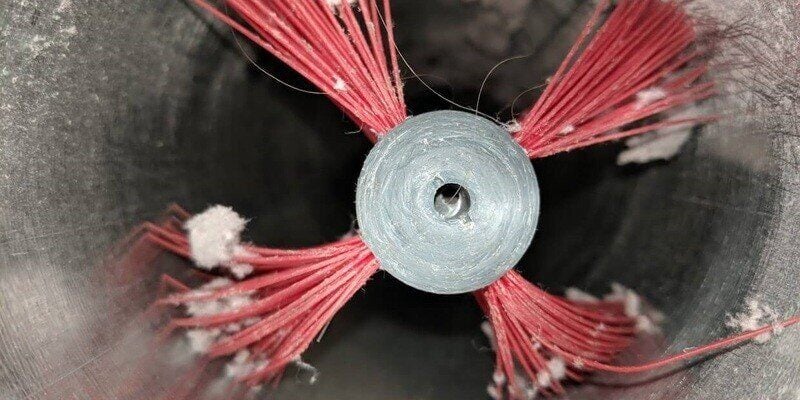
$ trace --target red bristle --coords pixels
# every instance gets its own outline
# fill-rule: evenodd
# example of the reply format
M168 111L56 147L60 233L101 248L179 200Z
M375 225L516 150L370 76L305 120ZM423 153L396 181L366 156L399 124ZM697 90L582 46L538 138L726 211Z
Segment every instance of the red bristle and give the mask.
M599 5L542 96L520 122L521 129L515 138L533 159L591 145L658 130L667 126L682 125L690 126L718 118L709 116L655 123L646 122L649 117L708 98L714 94L714 84L697 81L705 71L705 64L698 60L700 53L690 49L697 38L692 21L684 12L678 2L658 0L620 0L602 26L600 22L611 1L603 0ZM637 103L637 94L649 89L663 90L663 96L647 104Z
M192 0L198 5L280 59L316 85L374 140L407 118L392 28L392 17L387 0L380 7L376 0L358 0L356 10L345 0L335 6L324 0L311 0L299 3L294 0L225 0L225 4L237 13L245 23L240 23L204 0Z
M612 365L588 361L586 365L587 370L607 371L616 373L631 374L652 371L667 366L673 365L681 361L688 360L732 347L758 337L766 333L774 332L779 329L784 328L800 323L800 316L793 316L781 322L763 326L758 329L746 332L720 339L708 344L686 350L679 354L667 357L643 364L626 366Z
M565 377L579 378L583 371L578 367L587 361L608 362L618 353L629 345L635 333L635 320L625 315L621 304L608 302L593 304L570 301L548 294L526 280L514 270L486 288L475 292L475 296L492 324L496 354L496 374L505 377L505 383L496 388L498 395L506 393L514 399L527 397L525 392L563 393L563 386L559 381ZM565 365L564 376L553 376L547 365L549 360L563 361Z
M645 364L624 366L611 364L616 355L629 346L636 331L636 321L624 313L623 303L614 301L578 302L551 295L527 281L518 272L512 271L486 288L475 292L476 299L491 323L496 354L496 376L505 377L497 380L491 390L496 398L525 399L537 393L551 393L560 394L565 391L559 379L568 379L579 381L584 374L596 371L603 371L626 374L648 372L734 346L762 335L800 322L800 316L729 337ZM566 367L563 376L556 380L545 362L554 359L562 360ZM540 381L541 377L552 377L544 382Z
M222 329L233 324L241 328L216 338L207 350L207 357L214 358L230 355L246 350L253 363L263 362L257 367L236 379L252 387L265 382L277 382L287 365L296 361L319 333L330 322L334 315L378 269L377 261L361 239L355 236L327 245L305 249L288 250L246 246L249 256L236 258L233 262L249 262L255 267L253 274L246 279L233 282L217 287L177 292L159 299L156 304L180 306L218 301L244 295L252 299L238 308L202 315L173 318L165 330L167 334L178 328L205 329ZM191 255L187 238L183 232L173 227L147 224L148 240L167 250L187 258Z

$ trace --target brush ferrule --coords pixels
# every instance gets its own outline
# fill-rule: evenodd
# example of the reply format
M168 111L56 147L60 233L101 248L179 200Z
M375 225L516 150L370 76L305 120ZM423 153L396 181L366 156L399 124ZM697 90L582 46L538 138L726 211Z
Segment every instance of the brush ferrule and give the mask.
M438 111L411 117L380 139L365 161L358 183L356 202L358 221L362 236L379 261L383 269L408 285L424 291L442 294L466 293L487 286L502 276L517 263L527 249L533 237L539 214L539 190L533 168L525 152L503 128L484 118L458 111Z

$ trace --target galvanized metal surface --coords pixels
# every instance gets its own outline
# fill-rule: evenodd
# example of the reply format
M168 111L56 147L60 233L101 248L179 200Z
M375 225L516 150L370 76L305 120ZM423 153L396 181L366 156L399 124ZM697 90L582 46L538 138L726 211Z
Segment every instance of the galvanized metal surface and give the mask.
M212 28L183 3L140 1L94 3L81 0L29 0L3 3L0 15L0 336L0 399L102 399L131 372L130 360L143 352L137 333L147 329L130 321L152 300L153 284L162 265L130 275L105 269L100 257L138 222L155 216L172 200L196 210L221 201L254 218L249 238L275 245L305 245L333 239L350 227L356 177L370 144L357 135L341 135L351 127L325 99L293 92L267 79L244 62L228 30ZM723 21L744 21L751 35L735 51L744 68L728 81L731 94L716 106L734 116L707 130L674 162L639 168L615 168L613 147L577 152L536 163L542 194L542 216L534 245L521 263L526 276L552 290L573 284L600 292L614 279L636 289L667 314L666 335L655 352L644 346L626 361L650 358L725 335L724 314L738 310L745 296L755 293L784 314L800 312L800 234L798 139L800 78L797 71L798 15L792 0L730 1L697 1ZM470 296L434 296L417 292L381 275L352 301L306 358L322 370L320 381L312 388L289 376L277 397L283 399L483 399L493 360L477 327L482 319ZM548 25L540 4L514 1L473 3L457 12L476 16L464 25L446 11L463 6L454 0L440 0L419 8L415 2L396 2L398 34L418 72L447 77L447 71L460 71L458 81L475 83L456 93L456 99L471 98L491 64L536 45L520 38L552 36L527 30L486 30L472 24L496 25L512 4L526 14L519 27ZM631 379L573 389L571 398L660 399L797 399L800 388L800 331L793 328L763 346L748 345L672 375L631 386ZM512 100L516 89L544 79L519 73L491 80L483 111ZM439 37L488 63L426 58L425 41ZM415 112L446 106L425 100L423 91L410 89ZM293 81L301 82L266 56L259 61ZM133 398L152 399L163 387L152 384ZM559 52L542 52L541 65L551 65Z
M528 248L534 235L539 213L539 192L534 171L526 153L510 136L504 128L485 118L461 111L434 111L410 117L379 140L367 158L359 177L356 193L357 220L364 240L380 262L381 269L414 288L432 293L445 294L469 293L491 284L516 265ZM457 185L452 193L440 191L448 185Z

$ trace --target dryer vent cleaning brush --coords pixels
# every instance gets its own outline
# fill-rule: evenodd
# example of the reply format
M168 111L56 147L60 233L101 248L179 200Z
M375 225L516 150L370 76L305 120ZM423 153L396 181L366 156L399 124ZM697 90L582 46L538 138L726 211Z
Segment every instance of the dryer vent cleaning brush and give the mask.
M472 293L488 319L485 328L496 354L496 369L487 393L494 398L526 399L542 394L562 394L565 381L578 381L591 372L635 373L657 369L767 335L799 321L798 316L779 322L744 316L743 333L643 365L621 366L613 362L640 331L651 331L657 322L641 311L640 298L622 287L604 301L574 292L567 299L547 293L512 270L533 241L539 213L539 187L530 160L641 134L692 127L719 117L683 112L714 94L695 25L679 1L641 0L600 1L567 56L536 103L516 122L502 126L473 112L441 111L409 116L405 106L389 0L226 0L221 9L202 0L193 2L302 74L347 114L375 144L362 169L355 196L359 231L334 243L294 251L246 244L239 239L247 221L229 208L217 205L197 215L178 213L168 220L147 225L144 239L191 261L209 278L203 286L191 288L169 277L166 281L175 290L158 299L157 304L177 307L178 315L169 322L167 333L180 329L204 360L221 359L228 363L222 373L249 388L279 382L286 367L292 364L313 371L300 357L343 305L380 269L418 290L440 294ZM192 397L183 391L168 398Z

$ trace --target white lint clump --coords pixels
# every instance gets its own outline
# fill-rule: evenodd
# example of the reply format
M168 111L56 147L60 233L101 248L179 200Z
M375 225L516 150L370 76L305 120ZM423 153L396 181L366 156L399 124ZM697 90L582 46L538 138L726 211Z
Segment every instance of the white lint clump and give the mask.
M309 384L315 384L319 376L319 372L317 368L310 364L303 361L301 357L297 356L293 361L293 364L299 369L306 372L312 374L309 378Z
M649 133L632 137L625 142L628 149L624 150L618 155L617 164L622 165L634 163L641 164L659 160L669 160L676 156L690 137L695 124L688 123L680 125L665 127ZM676 112L667 113L667 121L685 120L699 117L708 114L706 109L693 105Z
M663 88L657 87L652 87L641 91L636 94L636 100L634 104L634 108L638 110L646 107L657 101L661 100L667 97L667 92Z
M234 257L253 257L257 255L247 251L241 244L240 236L245 227L247 221L229 207L219 205L215 205L187 220L184 227L187 231L191 256L197 266L209 270L219 266L228 269L232 275L241 280L253 272L253 266L245 263L234 262Z
M611 284L612 292L603 297L605 301L622 302L625 315L635 320L636 324L636 330L640 332L652 334L660 331L658 324L662 322L664 318L663 314L656 310L648 307L645 312L641 297L634 291L616 282Z
M509 132L512 133L517 133L523 130L523 127L515 118L502 126Z
M239 280L243 279L252 273L254 269L252 265L244 263L239 263L231 261L231 262L225 264L224 266ZM234 257L253 257L257 256L257 255L248 251L242 246L237 246L234 250Z
M566 372L567 370L565 361L559 357L555 357L550 359L547 363L547 368L549 369L553 379L558 380L563 380L566 376Z
M778 324L779 320L778 314L769 306L764 304L753 298L748 298L746 301L746 310L736 314L727 316L726 326L744 332L754 331L768 325L772 325L773 329L757 336L752 340L758 343L765 343L771 338L773 333L777 335L781 333L783 327Z
M240 236L244 229L247 221L229 207L219 205L215 205L201 213L194 216L185 222L184 226L188 233L189 244L192 258L199 267L206 269L211 269L222 264L229 263L232 259L236 250L240 244Z
M563 136L567 135L574 132L576 129L577 128L573 125L567 125L560 131L559 131L558 135Z
M512 395L511 399L512 398L516 399L533 400L537 397L539 389L518 372L516 375L516 381L515 386L509 388Z
M250 294L246 293L224 297L219 299L190 301L185 304L187 314L191 317L200 317L216 315L237 310L252 303L253 299ZM205 353L213 343L222 338L228 333L232 333L258 322L258 318L251 318L239 323L232 323L219 328L199 328L185 331L192 353ZM192 292L199 297L209 294L216 290L229 286L234 282L226 278L215 278Z
M547 361L546 368L537 373L537 383L539 387L544 388L548 387L555 381L563 380L566 376L566 363L559 357L553 357Z
M491 323L488 321L483 321L480 326L481 330L488 340L492 349L495 349L495 341L496 343L494 332Z
M196 291L197 292L207 293L214 290L224 288L232 284L233 283L230 279L222 277L216 277L199 287Z
M577 302L591 303L595 303L600 302L598 298L577 288L573 287L570 287L565 290L565 297L569 300Z
M253 299L250 294L245 293L223 297L218 299L190 301L186 303L186 310L187 314L193 317L198 317L215 315L223 313L235 311L252 303ZM225 287L233 283L228 278L216 278L193 292L199 297L208 294L216 290Z
M488 396L494 400L500 400L502 397L499 390L497 386L492 385L488 385L486 389Z
M344 80L337 76L334 78L334 82L333 89L339 92L342 92L347 91L348 87Z
M332 8L336 8L342 5L342 0L327 0L327 4ZM347 4L351 6L355 4L357 0L347 0Z
M256 360L252 359L251 353L246 349L237 352L235 356L225 365L225 375L229 378L236 379L245 377L260 370L268 365L268 360Z
M251 265L247 264L234 263L228 266L227 266L231 273L238 279L243 279L253 272L253 268Z
M194 329L186 331L186 337L188 340L190 348L192 353L201 354L206 353L210 347L217 339L221 333L220 329L213 328L215 329Z
M548 371L544 370L542 370L537 373L536 378L537 376L537 385L540 387L545 388L550 386L551 379L551 375Z
M225 333L229 333L229 334L238 332L245 328L249 327L261 321L261 319L257 317L248 318L241 322L230 323L225 325L223 329Z
M639 138L629 139L626 143L627 149L618 154L617 165L638 164L643 164L660 160L669 160L675 157L691 136L692 127L682 127L671 127L655 132L655 135L645 135L640 137L647 140L634 140Z
M497 371L495 372L494 372L492 377L493 379L494 385L500 387L506 383L506 378L504 373Z

